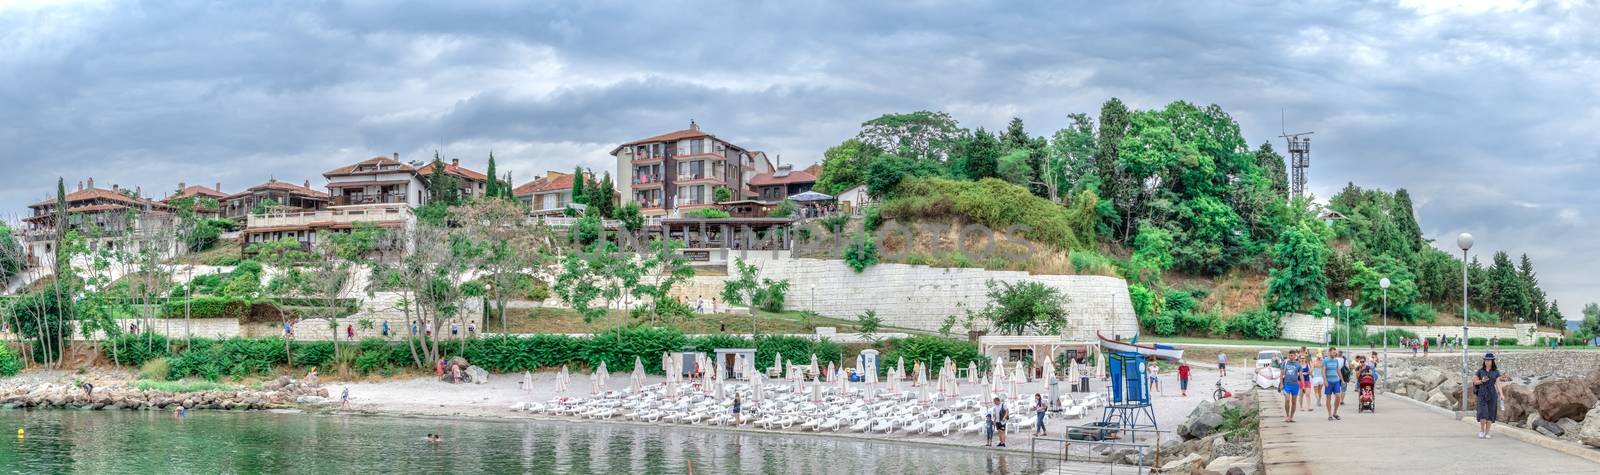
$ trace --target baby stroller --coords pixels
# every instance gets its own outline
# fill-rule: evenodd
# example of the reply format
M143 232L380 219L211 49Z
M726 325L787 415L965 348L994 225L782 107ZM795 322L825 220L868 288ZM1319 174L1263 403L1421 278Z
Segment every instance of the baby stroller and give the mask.
M1374 378L1371 372L1364 372L1360 375L1358 384L1359 404L1358 412L1375 412L1375 387Z

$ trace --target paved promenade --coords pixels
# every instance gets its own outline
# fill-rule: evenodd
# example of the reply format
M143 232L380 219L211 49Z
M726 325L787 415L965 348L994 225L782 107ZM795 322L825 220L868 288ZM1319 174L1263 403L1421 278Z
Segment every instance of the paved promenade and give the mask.
M1475 425L1453 419L1438 412L1388 396L1379 396L1376 413L1357 413L1356 395L1352 392L1340 412L1343 421L1327 421L1325 411L1299 412L1293 424L1283 421L1282 398L1276 393L1263 392L1261 426L1265 468L1272 475L1385 473L1448 474L1600 474L1600 465L1585 459L1527 443L1499 434L1488 440L1477 439Z

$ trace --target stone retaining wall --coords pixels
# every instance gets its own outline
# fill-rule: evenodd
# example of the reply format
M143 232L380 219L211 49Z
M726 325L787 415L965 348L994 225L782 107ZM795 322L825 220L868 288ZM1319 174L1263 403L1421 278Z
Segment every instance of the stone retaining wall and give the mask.
M1539 338L1560 338L1561 334L1545 331L1537 331L1534 324L1517 324L1512 328L1475 326L1469 327L1469 338L1516 338L1521 345L1535 345ZM1460 337L1462 328L1458 326L1408 326L1396 325L1388 328L1410 331L1424 338L1442 335L1453 337ZM1366 327L1369 334L1380 333L1385 328L1381 325L1370 324Z
M1496 353L1496 363L1504 374L1516 380L1527 378L1542 380L1582 377L1600 366L1600 352L1583 350L1529 350L1500 352ZM1460 349L1450 353L1443 353L1453 356L1440 356L1421 358L1397 358L1393 362L1395 370L1428 367L1438 368L1448 374L1458 374L1461 370ZM1469 348L1468 363L1471 371L1475 371L1481 364L1486 350ZM1442 353L1434 351L1435 356Z
M1288 314L1280 321L1280 338L1284 339L1307 342L1322 343L1327 341L1329 333L1334 329L1336 322L1335 318L1320 318L1305 314Z
M978 312L987 304L987 282L991 279L1004 282L1035 281L1058 289L1069 298L1066 337L1071 340L1092 340L1097 330L1127 338L1138 334L1139 328L1128 295L1126 282L1118 278L1099 276L1034 275L1018 271L994 271L971 268L938 268L919 265L877 264L857 274L842 261L801 258L773 258L764 253L752 252L745 259L760 268L762 278L788 279L791 285L785 299L789 308L811 311L826 317L852 319L868 310L874 310L886 325L936 332L949 314L963 317L968 309ZM730 274L737 272L730 262Z

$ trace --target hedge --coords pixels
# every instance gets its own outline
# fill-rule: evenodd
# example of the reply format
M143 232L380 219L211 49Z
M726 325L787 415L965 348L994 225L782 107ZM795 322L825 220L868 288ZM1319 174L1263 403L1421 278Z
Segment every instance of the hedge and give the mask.
M242 318L250 313L250 304L246 299L210 296L196 296L188 300L188 317L193 318ZM168 299L162 304L161 313L164 318L185 318L185 299Z
M820 365L843 363L845 349L837 343L797 336L769 335L753 339L724 335L709 335L689 338L673 327L621 327L587 337L547 334L523 335L498 335L467 340L464 352L459 342L439 342L444 357L464 356L470 363L498 373L531 371L568 365L593 368L604 362L613 373L631 372L635 358L641 359L648 374L661 374L661 353L688 350L711 353L718 348L755 348L757 368L770 368L779 352L788 363L809 364L811 355L816 354ZM108 357L115 355L121 364L133 367L158 358L168 358L170 379L194 377L215 381L225 376L235 378L268 374L288 363L291 353L296 367L331 367L343 361L362 375L414 367L412 354L406 340L365 339L356 344L340 343L340 361L334 359L334 342L319 341L290 342L288 355L282 337L213 339L193 338L186 348L183 340L170 340L175 351L167 352L169 341L159 335L133 334L118 336L103 348ZM902 340L888 340L883 370L898 357L931 363L936 369L946 356L953 358L959 367L973 361L986 369L987 361L970 342L927 336L918 336Z

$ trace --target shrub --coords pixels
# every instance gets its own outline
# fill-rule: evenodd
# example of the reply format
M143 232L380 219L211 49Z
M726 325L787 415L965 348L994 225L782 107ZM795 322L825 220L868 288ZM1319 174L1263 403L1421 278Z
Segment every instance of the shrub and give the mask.
M789 217L795 214L797 207L792 200L785 199L777 206L769 212L769 217Z
M880 208L875 205L866 207L863 213L863 226L866 232L870 233L875 232L881 225L883 221Z
M231 386L209 381L164 381L141 380L133 382L133 388L142 391L154 391L168 393L186 393L212 391L224 391L233 389Z
M1129 297L1133 308L1137 316L1142 318L1153 314L1155 310L1155 294L1149 289L1141 285L1131 283L1128 287Z
M329 361L331 361L335 352L334 343L322 341L320 342L301 342L294 345L293 350L293 360L295 365L306 368L313 367L327 367Z
M646 364L647 371L659 374L661 369L659 362L662 353L681 351L688 340L678 329L667 327L639 327L614 328L595 335L589 339L582 341L579 350L579 359L594 368L604 360L610 369L632 368L636 356L646 361L654 361L656 364Z
M153 358L140 365L139 378L154 381L165 381L169 379L171 373L170 366L166 358Z
M847 265L857 273L861 273L867 268L877 264L880 258L878 248L871 237L863 233L859 235L846 247L843 258Z
M212 259L209 265L218 266L237 266L241 261L241 257L237 255L222 255Z
M1501 346L1513 346L1517 345L1519 340L1516 338L1500 338L1495 341Z
M1483 347L1487 346L1488 340L1483 337L1469 337L1468 342L1469 346L1476 347Z
M0 376L8 377L18 374L23 368L23 363L20 357L12 352L6 345L0 343Z
M1114 276L1118 275L1117 268L1113 260L1092 251L1079 250L1070 252L1069 260L1074 272L1081 275L1099 275Z
M132 367L138 367L151 360L163 358L169 355L167 338L163 335L150 333L138 334L124 333L115 336L101 343L105 356L115 362Z
M698 218L713 219L726 218L731 217L729 213L719 209L707 208L688 211L683 214L685 218Z
M194 318L241 318L247 316L250 311L250 305L248 301L242 298L213 296L196 296L188 300L189 317ZM162 305L162 314L164 318L185 318L185 299L167 299Z
M1073 230L1071 213L1078 212L1070 208L1064 208L1046 199L1035 196L1025 187L990 178L974 182L934 178L912 178L901 181L892 197L881 205L884 216L899 220L906 218L926 218L939 219L959 216L977 222L997 231L1019 228L1022 235L1034 241L1049 244L1059 249L1085 249L1093 245L1093 235L1079 236Z
M835 234L842 232L849 219L849 215L841 213L837 213L820 219L819 222L823 228Z
M1278 337L1281 316L1264 308L1256 308L1234 316L1232 320L1228 321L1228 330L1232 333L1236 333L1246 338L1259 339L1273 339Z
M1500 316L1497 314L1481 311L1474 309L1468 309L1468 320L1474 322L1481 322L1496 323L1501 320Z

